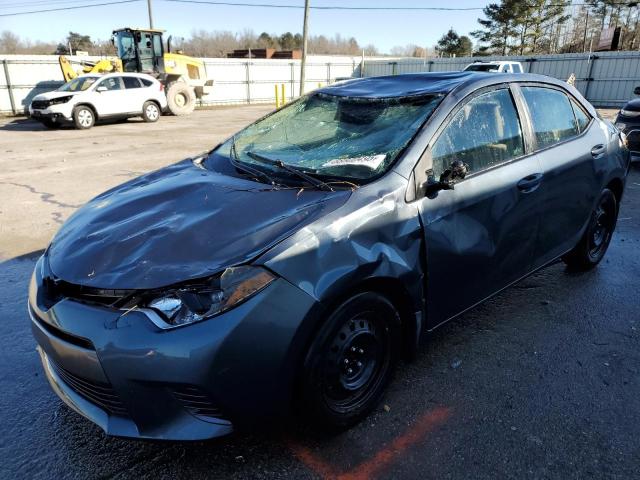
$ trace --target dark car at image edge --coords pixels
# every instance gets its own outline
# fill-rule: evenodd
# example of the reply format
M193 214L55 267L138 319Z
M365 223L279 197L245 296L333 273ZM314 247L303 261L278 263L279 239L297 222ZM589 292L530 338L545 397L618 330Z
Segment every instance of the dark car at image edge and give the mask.
M139 177L101 194L79 209L61 228L36 265L29 289L29 314L45 372L54 390L69 406L113 435L140 438L191 440L223 436L244 425L254 427L280 420L293 412L325 428L338 429L353 425L375 408L401 359L411 360L423 335L560 257L573 269L590 270L602 260L613 233L630 163L624 137L611 123L599 118L594 109L572 86L545 76L448 72L376 77L347 81L319 89L253 123L209 152Z
M626 103L618 113L615 122L615 126L619 129L626 135L629 149L631 153L632 161L640 161L640 99L632 99ZM636 87L634 90L635 95L640 95L640 87Z

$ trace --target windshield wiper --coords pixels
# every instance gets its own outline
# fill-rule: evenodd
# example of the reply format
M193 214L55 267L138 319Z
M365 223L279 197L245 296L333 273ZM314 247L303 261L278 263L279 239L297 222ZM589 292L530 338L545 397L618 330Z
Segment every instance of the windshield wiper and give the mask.
M246 155L257 161L268 165L272 165L289 172L303 179L315 187L319 189L333 191L332 187L324 182L294 167L284 163L283 161L276 159L272 159L266 156L247 150Z
M233 136L232 140L230 160L231 164L236 168L256 177L261 178L274 187L276 184L274 179L264 172L258 169L256 169L239 160L237 153L236 147L235 136Z

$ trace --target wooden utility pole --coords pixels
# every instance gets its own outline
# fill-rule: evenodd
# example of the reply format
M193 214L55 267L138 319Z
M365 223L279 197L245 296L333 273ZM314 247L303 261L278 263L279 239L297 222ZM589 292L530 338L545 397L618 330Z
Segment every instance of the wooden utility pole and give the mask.
M302 54L301 62L300 79L300 96L304 95L305 85L305 71L307 54L308 32L308 28L309 6L310 0L305 0L304 17L303 25Z
M147 0L148 10L149 24L149 28L152 29L154 28L153 22L152 11L152 0Z

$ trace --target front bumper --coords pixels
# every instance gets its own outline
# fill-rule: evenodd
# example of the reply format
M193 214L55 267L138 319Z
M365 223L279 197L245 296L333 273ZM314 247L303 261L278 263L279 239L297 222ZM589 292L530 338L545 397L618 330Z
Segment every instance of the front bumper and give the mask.
M29 296L29 307L32 329L47 377L54 390L66 404L101 427L107 434L126 437L181 440L194 440L216 437L230 433L236 425L263 423L288 413L297 364L317 316L318 304L304 292L282 279L277 280L252 298L228 312L206 321L167 331L157 328L142 311L133 311L125 315L119 311L66 298L47 309L41 305L43 283L38 273L41 259L37 265Z
M44 109L35 109L29 106L29 116L36 120L41 120L43 119L50 120L57 123L67 123L72 121L72 108L67 104L59 104L50 106Z

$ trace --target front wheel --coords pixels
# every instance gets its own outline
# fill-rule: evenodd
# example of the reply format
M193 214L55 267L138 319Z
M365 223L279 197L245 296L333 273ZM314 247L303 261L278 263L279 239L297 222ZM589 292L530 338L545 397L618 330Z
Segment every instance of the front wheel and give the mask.
M617 200L612 191L608 189L604 189L601 193L595 208L591 215L589 224L583 236L577 246L570 252L563 257L564 262L570 267L580 270L588 270L595 267L603 258L607 250L616 226L618 210Z
M399 358L400 332L400 316L393 304L380 294L365 291L345 301L332 313L314 340L307 355L301 380L302 388L302 407L311 420L319 426L332 430L343 429L360 421L376 406L391 379Z

